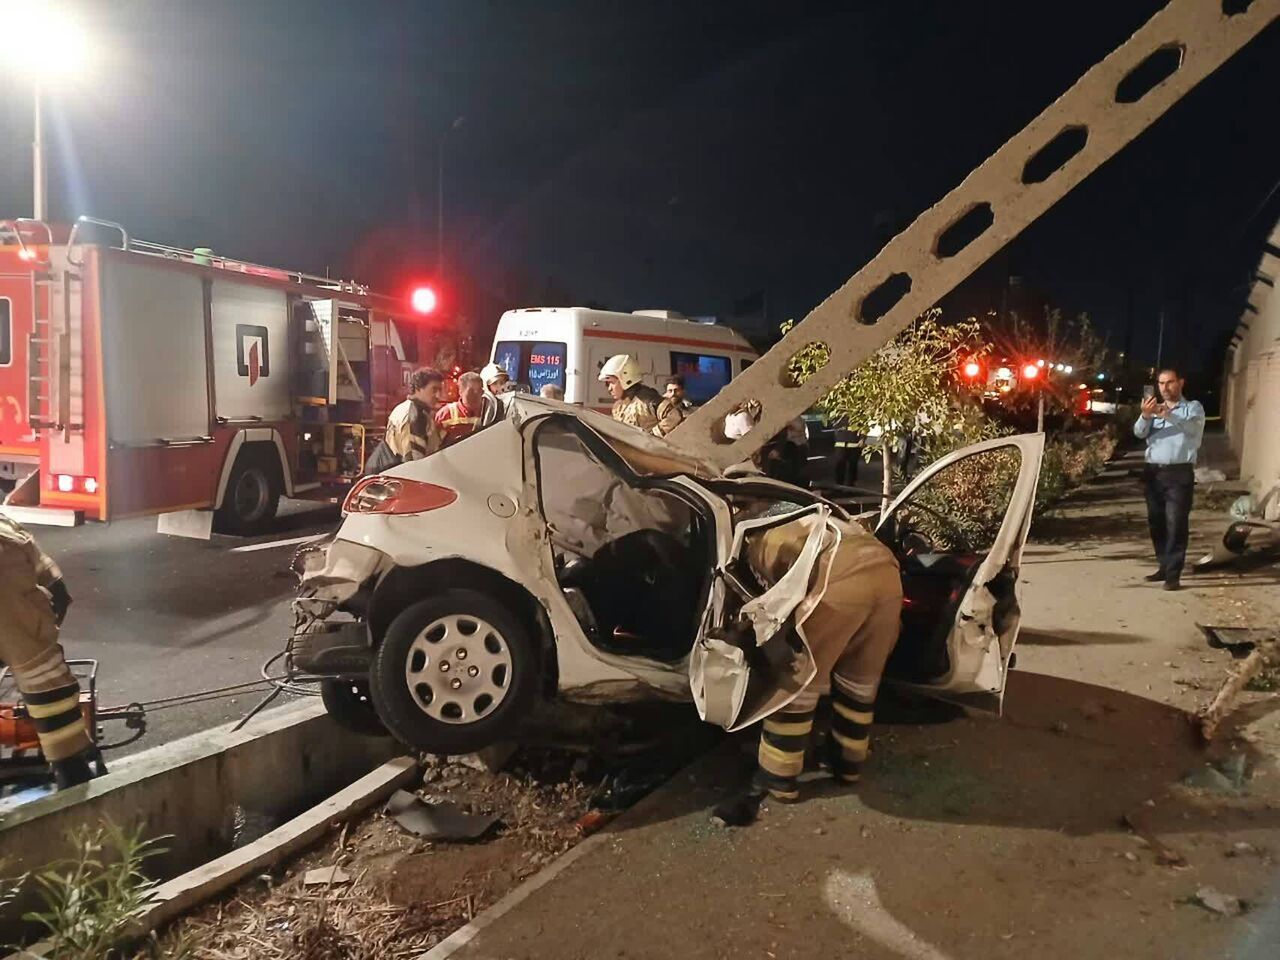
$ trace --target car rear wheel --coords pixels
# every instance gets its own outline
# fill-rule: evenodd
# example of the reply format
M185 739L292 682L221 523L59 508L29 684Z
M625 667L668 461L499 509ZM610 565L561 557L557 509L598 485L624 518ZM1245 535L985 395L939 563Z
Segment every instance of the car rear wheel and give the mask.
M391 623L375 655L369 681L373 702L383 723L401 742L424 752L447 754L470 753L511 736L531 707L537 686L538 662L533 640L518 618L499 600L474 590L452 589L406 608Z
M388 736L388 731L379 718L370 696L368 681L337 678L326 678L321 683L321 698L328 714L342 727L358 734L372 736Z

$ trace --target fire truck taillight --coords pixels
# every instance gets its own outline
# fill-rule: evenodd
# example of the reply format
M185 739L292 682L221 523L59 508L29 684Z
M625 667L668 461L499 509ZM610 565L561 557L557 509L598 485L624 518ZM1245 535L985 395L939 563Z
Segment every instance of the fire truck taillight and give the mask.
M450 505L457 499L457 491L433 484L401 478L375 476L361 479L347 496L343 509L344 513L363 514L413 514L425 512Z
M87 494L93 495L97 493L99 489L98 481L93 477L78 477L70 475L61 474L53 476L54 486L61 493L71 493L80 490Z

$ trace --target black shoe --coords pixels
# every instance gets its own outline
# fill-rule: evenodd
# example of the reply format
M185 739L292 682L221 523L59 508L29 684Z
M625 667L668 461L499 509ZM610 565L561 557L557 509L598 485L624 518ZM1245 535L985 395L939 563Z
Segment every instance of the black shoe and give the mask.
M1163 589L1167 591L1177 591L1181 589L1179 578L1167 578L1163 584Z
M741 827L751 825L758 817L760 807L766 795L764 791L754 786L723 801L714 808L712 814L712 821L724 826Z
M94 775L89 762L92 756L87 752L83 752L72 757L59 761L55 761L50 764L58 791L79 785L93 779Z
M1166 580L1166 573L1162 570L1157 570L1156 572L1146 575L1143 579L1147 582L1162 582Z

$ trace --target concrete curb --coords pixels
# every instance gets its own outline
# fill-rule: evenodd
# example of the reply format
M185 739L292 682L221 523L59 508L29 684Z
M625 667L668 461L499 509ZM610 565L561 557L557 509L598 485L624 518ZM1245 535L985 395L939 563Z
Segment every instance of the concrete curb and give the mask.
M148 872L165 881L229 852L238 809L276 822L287 820L360 779L403 750L390 738L363 737L345 730L328 717L321 704L312 702L269 711L240 731L231 731L231 724L136 755L105 776L75 788L35 800L4 816L0 823L0 850L4 850L6 876L36 870L71 853L67 833L80 826L109 820L122 826L140 825L147 837L164 837L165 853L148 861ZM18 918L33 905L27 895L0 912L0 942L18 940L24 931Z

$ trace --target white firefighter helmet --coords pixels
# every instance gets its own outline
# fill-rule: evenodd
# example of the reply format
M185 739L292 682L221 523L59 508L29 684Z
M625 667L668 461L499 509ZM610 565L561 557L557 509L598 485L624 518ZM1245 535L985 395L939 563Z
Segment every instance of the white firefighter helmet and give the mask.
M489 389L493 381L500 377L509 378L509 374L504 367L496 363L491 362L482 368L480 374L485 388Z
M598 379L604 381L611 376L616 377L622 389L626 390L642 380L642 371L636 359L627 353L611 356L602 367Z

